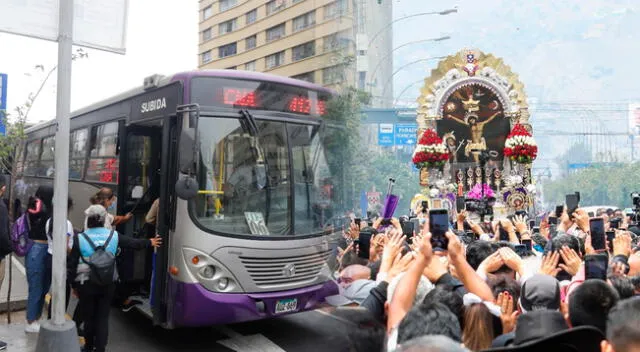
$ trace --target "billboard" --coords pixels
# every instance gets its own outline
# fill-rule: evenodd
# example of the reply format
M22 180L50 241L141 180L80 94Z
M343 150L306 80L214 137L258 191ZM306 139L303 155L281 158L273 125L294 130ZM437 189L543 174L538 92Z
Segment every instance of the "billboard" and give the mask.
M124 54L125 50L127 12L128 0L74 0L73 44L80 46ZM28 1L3 1L2 8L0 12L0 32L4 32L53 41L57 41L58 34L59 0L30 0Z
M393 146L394 144L394 124L388 124L384 123L386 124L379 124L378 135L378 145L381 146Z

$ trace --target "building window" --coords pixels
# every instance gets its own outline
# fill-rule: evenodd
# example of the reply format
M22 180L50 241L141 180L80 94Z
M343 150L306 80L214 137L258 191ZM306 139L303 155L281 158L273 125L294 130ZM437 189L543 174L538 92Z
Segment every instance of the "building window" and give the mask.
M313 71L311 72L309 72L290 77L291 78L309 82L311 83L315 83L315 72Z
M211 50L209 50L207 51L202 53L202 63L205 64L212 61L212 54Z
M338 0L334 2L324 6L324 19L331 19L336 17L346 15L348 7L348 3L344 0Z
M293 32L296 32L307 28L311 26L315 25L315 11L316 10L312 11L297 17L293 19Z
M257 39L256 35L252 35L254 36L247 37L246 40L245 47L246 45L245 50L247 50L255 48L257 44Z
M245 70L250 71L256 71L256 62L255 60L250 62L245 63Z
M349 38L342 34L336 33L331 35L324 37L323 44L323 51L326 52L348 48L349 44Z
M219 58L223 58L228 56L235 55L237 52L237 46L235 42L222 46L219 47Z
M306 43L296 46L292 48L292 57L294 62L297 61L310 57L315 55L315 41L311 41L311 42Z
M235 18L231 20L229 20L219 24L219 35L223 35L227 33L231 32L237 29L237 19Z
M219 3L219 8L220 12L226 11L227 10L233 7L237 4L237 0L220 0Z
M326 84L331 84L338 83L344 80L344 67L338 65L338 66L329 67L323 69L323 84L328 85Z
M283 23L276 26L269 28L266 32L266 40L267 42L275 40L282 38L285 34L285 23Z
M266 62L266 68L269 69L277 67L283 65L285 60L285 51L283 51L270 55L265 58Z
M366 75L366 71L361 71L359 72L358 73L358 89L363 90L365 89Z
M202 10L203 12L203 20L205 20L209 18L213 15L212 11L212 7L210 5Z
M210 27L206 29L202 32L202 42L207 41L212 38L212 28Z
M256 21L257 19L257 9L255 9L247 13L246 14L246 23L247 25L252 23Z
M284 0L270 0L266 5L266 11L267 15L270 15L283 9L286 7L286 1Z

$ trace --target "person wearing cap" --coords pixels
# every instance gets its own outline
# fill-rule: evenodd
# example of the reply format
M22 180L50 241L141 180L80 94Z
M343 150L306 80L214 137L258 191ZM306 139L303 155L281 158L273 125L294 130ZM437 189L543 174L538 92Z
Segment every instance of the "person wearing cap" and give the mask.
M136 239L126 236L119 236L118 232L113 229L110 230L104 227L108 213L102 205L95 204L89 207L85 212L87 216L87 230L82 234L74 237L73 246L68 258L67 266L68 270L67 278L72 281L71 285L78 294L80 307L85 325L84 337L86 342L85 347L86 351L104 352L107 343L110 305L115 289L115 283L104 285L99 285L89 281L91 268L86 263L94 252L93 246L85 239L85 234L95 246L103 246L111 236L105 250L115 256L118 248L142 249L149 247L159 247L162 242L160 237L155 237L151 239Z

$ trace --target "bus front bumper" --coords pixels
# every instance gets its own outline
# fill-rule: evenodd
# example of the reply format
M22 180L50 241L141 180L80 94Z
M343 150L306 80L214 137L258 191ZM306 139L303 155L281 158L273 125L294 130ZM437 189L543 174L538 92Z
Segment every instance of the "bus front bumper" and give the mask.
M197 283L185 283L176 281L169 277L169 287L171 300L169 304L173 306L169 318L172 322L174 327L185 326L207 326L249 321L262 319L315 309L323 303L325 297L338 294L338 289L334 281L328 281L322 284L291 290L268 293L217 293L209 291Z

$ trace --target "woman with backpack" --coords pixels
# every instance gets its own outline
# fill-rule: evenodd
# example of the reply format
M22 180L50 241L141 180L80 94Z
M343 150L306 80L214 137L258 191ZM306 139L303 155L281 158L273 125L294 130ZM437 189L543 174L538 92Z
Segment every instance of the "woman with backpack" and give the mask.
M27 274L28 288L27 311L26 315L27 321L25 328L25 332L30 333L37 333L40 329L40 325L38 321L41 317L46 295L50 288L51 282L51 271L47 270L48 250L48 244L45 226L47 220L52 216L52 210L53 188L50 186L40 186L37 190L34 197L30 197L28 204L27 212L29 228L29 238L33 243L26 256L25 263Z
M84 323L85 351L105 352L108 336L108 321L111 301L115 290L115 284L117 277L115 256L119 248L141 249L149 247L159 247L161 243L161 238L157 236L151 239L136 239L126 236L120 236L116 230L104 228L108 214L104 206L95 204L89 207L85 212L87 219L87 230L74 237L73 247L68 258L68 279L72 281L72 285L78 294L80 307Z

